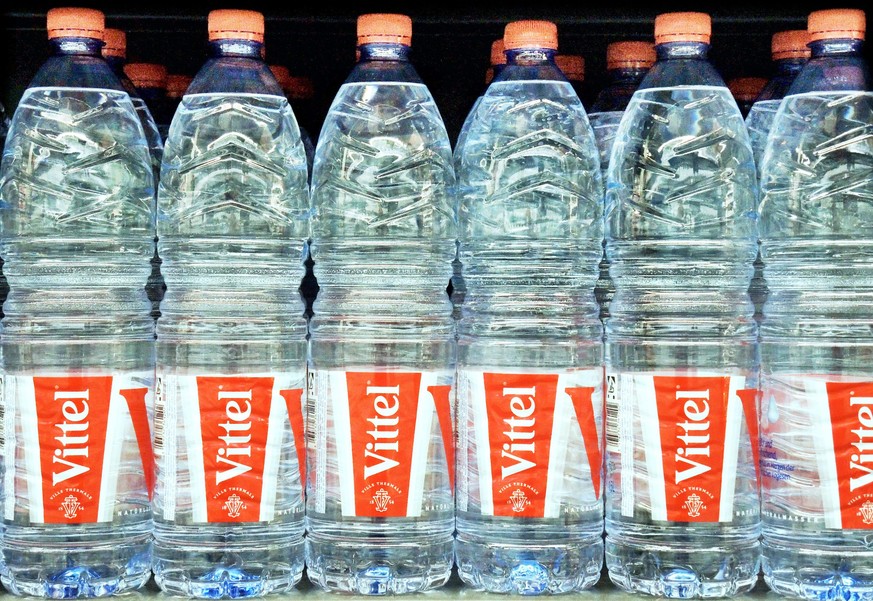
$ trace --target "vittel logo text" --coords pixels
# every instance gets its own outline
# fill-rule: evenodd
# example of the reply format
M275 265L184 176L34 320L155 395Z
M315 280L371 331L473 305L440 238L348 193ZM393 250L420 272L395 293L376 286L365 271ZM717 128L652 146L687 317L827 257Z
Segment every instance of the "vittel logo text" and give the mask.
M859 427L851 430L855 438L850 444L855 450L850 457L850 491L854 492L859 489L868 485L873 481L873 397L854 397L850 397L850 406L857 409L857 423Z
M220 467L215 471L216 485L244 474L252 469L251 462L252 452L251 445L252 437L251 433L252 425L252 391L218 391L218 400L224 404L226 420L218 424L224 434L218 437L225 446L217 448L216 465Z
M710 390L685 391L677 389L675 398L677 403L682 405L684 421L677 423L679 434L675 437L682 443L677 445L674 457L676 463L675 480L677 484L711 471L710 458L710 406L709 402Z
M506 479L526 470L536 467L536 420L534 416L536 409L536 386L527 388L503 387L503 396L508 405L510 417L502 419L506 428L503 432L504 437L510 441L503 444L502 452L501 479Z
M53 486L72 478L79 476L89 471L87 461L89 454L89 424L88 420L89 410L89 390L69 391L55 390L54 395L55 403L60 403L61 414L63 421L54 425L61 433L53 438L60 446L54 450L52 461L56 469L52 471Z
M364 464L364 480L400 465L396 455L400 452L399 428L400 386L368 386L366 388L367 399L371 399L373 414L365 420L372 425L365 433L373 439L365 444L364 453L366 460Z

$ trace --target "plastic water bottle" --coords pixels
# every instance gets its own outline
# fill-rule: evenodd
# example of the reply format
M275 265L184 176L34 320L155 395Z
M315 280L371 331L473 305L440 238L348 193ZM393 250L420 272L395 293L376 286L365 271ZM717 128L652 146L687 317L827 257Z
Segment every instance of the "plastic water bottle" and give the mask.
M733 78L727 81L727 85L744 118L745 119L758 96L762 91L768 80L762 77L743 76Z
M808 31L804 29L778 31L771 36L771 53L773 73L757 97L746 118L747 127L752 145L755 161L759 176L763 154L772 123L780 104L794 80L808 60L810 55Z
M273 74L293 108L293 100L308 92L302 88L300 78L294 78L291 74L288 68L282 65L272 64L269 66ZM311 167L314 156L314 143L308 131L301 125L299 125L300 132L304 147L307 160L307 166L309 175L311 176Z
M150 429L154 387L154 326L145 289L155 230L153 177L147 142L131 99L102 56L104 14L98 10L66 7L48 10L47 23L51 52L25 90L14 113L0 168L2 248L10 289L2 325L3 412L0 427L3 478L0 502L3 510L1 580L6 589L16 595L57 598L94 597L121 593L143 586L150 577L153 466Z
M169 129L159 190L159 248L167 290L157 328L157 378L155 448L157 467L154 570L156 584L167 593L207 598L240 598L288 591L300 580L303 569L304 500L301 473L304 469L303 400L307 345L303 304L297 288L303 274L302 255L308 232L309 203L305 154L293 112L261 54L265 17L257 11L220 9L208 13L209 56L186 91Z
M125 31L114 28L106 28L104 32L104 45L101 52L103 57L121 82L133 103L145 133L153 163L156 186L159 175L163 149L163 141L157 129L155 118L149 106L143 98L141 91L131 79L125 69L127 65L127 37ZM154 78L156 74L141 68L134 68L136 73Z
M161 114L156 115L158 129L161 134L163 140L166 141L172 119L185 92L193 79L191 76L177 73L168 73L166 83L166 87L165 98L167 102L166 110Z
M762 160L761 203L761 244L765 276L770 289L761 330L762 395L761 442L763 573L768 586L779 594L806 599L870 599L873 595L871 535L873 522L873 491L870 448L873 423L873 336L870 329L873 288L871 273L873 253L873 209L868 201L873 193L873 95L869 67L864 57L865 13L857 8L814 11L808 15L811 56L790 87L775 116Z
M432 95L410 61L412 22L405 14L367 13L357 18L357 39L361 57L335 95L318 138L312 180L313 215L311 253L320 289L310 324L310 363L307 414L307 575L313 583L325 590L366 594L411 593L439 587L449 579L453 563L454 500L453 495L453 408L455 369L454 321L446 288L455 251L455 225L452 203L454 172L448 134Z
M656 59L654 45L651 41L623 40L607 44L606 55L607 83L598 93L588 113L589 119L597 141L600 156L601 168L605 178L615 135L624 112L633 94ZM609 272L609 264L606 255L604 238L604 247L599 267L600 273L595 289L595 294L600 310L600 318L605 321L609 316L609 307L615 291Z
M655 17L656 61L632 97L617 131L607 176L606 208L607 252L616 292L606 324L606 558L610 579L622 589L675 598L729 597L752 589L759 576L759 500L756 461L757 329L748 292L757 240L755 204L757 183L748 135L738 106L708 57L712 21L706 12L669 12Z
M749 110L745 120L751 143L759 180L762 157L771 125L780 104L791 84L810 56L808 31L803 29L777 32L771 37L771 53L774 69L774 73L766 83ZM763 263L759 249L754 265L754 273L749 291L755 308L755 318L759 323L763 318L763 309L768 293L768 288L763 276Z
M582 102L584 108L587 102L587 91L584 87L585 73L585 61L583 56L574 54L555 54L554 61L557 67L565 76Z
M458 326L457 509L456 561L460 578L473 589L516 594L560 593L587 589L599 580L603 559L602 447L602 328L593 292L602 246L602 179L596 142L580 98L556 65L557 27L551 21L524 20L507 23L503 37L509 63L484 94L456 163L461 264L468 289Z
M452 263L452 275L449 288L453 309L453 316L456 320L460 318L460 309L466 294L466 284L464 280L461 263L456 250L456 255ZM487 87L495 77L499 76L506 64L506 59L503 38L492 41L490 53L490 64L486 72L485 83ZM462 152L470 125L476 116L478 107L482 98L481 94L474 102L463 123L457 138L453 153L453 159L455 162Z
M163 114L166 110L166 84L167 70L164 65L153 63L126 63L123 68L124 73L135 88L137 94L134 103L142 117L159 115L148 123L147 135L155 164L156 189L159 182L161 164L163 153L163 140L156 126L156 119L166 120ZM157 320L160 315L160 304L167 289L161 271L161 260L157 250L158 239L156 235L155 240L155 249L152 259L152 270L147 285L147 290L152 306L152 316Z

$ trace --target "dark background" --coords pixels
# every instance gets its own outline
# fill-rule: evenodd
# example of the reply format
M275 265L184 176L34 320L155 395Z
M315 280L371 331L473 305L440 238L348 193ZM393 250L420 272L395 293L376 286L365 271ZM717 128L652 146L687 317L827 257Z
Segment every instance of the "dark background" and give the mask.
M336 3L307 0L260 2L163 3L157 2L45 2L5 0L2 16L2 76L0 80L0 99L10 116L28 83L48 53L44 14L54 6L83 6L103 10L107 26L127 31L129 62L157 62L165 64L171 73L194 75L207 56L207 13L215 8L243 8L262 11L266 20L265 46L267 63L286 65L293 74L312 77L316 94L310 105L296 108L301 123L316 138L331 100L355 62L355 21L359 14L374 12L401 12L413 18L412 60L433 94L453 142L470 106L483 90L492 41L502 36L505 23L518 19L548 19L558 24L560 53L581 54L586 60L586 78L580 91L587 106L605 82L605 51L608 43L622 39L652 40L655 16L663 12L690 10L709 12L713 22L711 59L726 80L738 76L768 77L771 73L770 38L777 30L805 28L808 12L822 8L867 8L868 2L782 3L778 4L701 1L636 3L619 0L578 0L572 3L548 2L455 3L359 2L348 8L334 8ZM864 52L870 57L870 43Z

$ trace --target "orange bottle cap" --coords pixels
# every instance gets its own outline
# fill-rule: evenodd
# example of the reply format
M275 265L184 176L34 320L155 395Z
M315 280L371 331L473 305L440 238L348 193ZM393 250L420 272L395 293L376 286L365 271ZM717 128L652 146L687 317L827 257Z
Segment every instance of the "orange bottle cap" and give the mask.
M287 67L280 65L269 65L269 67L279 85L283 90L287 89L291 75Z
M107 57L126 58L126 34L123 30L112 28L106 28L104 31L104 45L102 49L102 56Z
M697 12L672 12L657 15L655 19L654 34L656 44L671 42L700 42L709 43L711 38L711 18L707 13Z
M137 88L166 88L167 84L167 69L164 65L153 63L129 63L124 66L124 72Z
M378 13L359 15L357 22L357 45L372 43L397 43L410 46L412 33L412 21L410 17L402 14Z
M520 20L508 23L504 30L504 46L506 50L511 50L523 48L544 48L558 50L558 38L557 25L551 21L537 20Z
M314 84L311 78L303 76L292 76L289 77L287 92L289 98L302 100L311 99L314 95Z
M105 17L103 12L95 9L70 7L51 8L47 13L47 23L48 37L52 39L60 37L77 37L98 39L103 40L105 25Z
M574 55L560 54L555 56L555 61L556 65L562 72L568 80L573 81L580 82L584 81L585 69L585 63L584 58L580 55Z
M225 39L249 40L263 43L264 39L265 23L263 14L257 11L232 9L218 9L210 11L208 18L208 37L210 41Z
M181 98L184 94L192 80L192 77L186 75L176 74L168 74L166 79L167 93L167 97L172 98Z
M750 101L755 99L760 93L767 83L767 79L759 77L737 77L727 82L727 85L732 94L737 101Z
M501 38L493 41L491 45L490 54L490 66L499 65L504 65L507 61L505 53L504 40Z
M648 69L653 65L656 59L655 43L644 41L619 41L608 44L606 54L607 70L622 68L635 68Z
M811 12L808 17L807 28L811 41L826 39L865 39L866 25L865 11L858 9L826 9Z
M771 55L773 60L778 60L792 58L808 58L810 55L810 50L808 46L809 40L809 33L805 30L787 30L774 33L771 39Z

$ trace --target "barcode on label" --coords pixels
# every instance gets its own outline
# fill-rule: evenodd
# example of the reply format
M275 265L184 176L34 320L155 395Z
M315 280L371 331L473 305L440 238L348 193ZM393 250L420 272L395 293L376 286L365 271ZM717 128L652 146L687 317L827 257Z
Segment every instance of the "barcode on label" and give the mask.
M620 452L620 420L617 390L617 377L614 375L606 375L606 382L606 450L612 452Z
M155 454L163 452L164 445L165 425L164 427L165 417L165 398L162 377L156 378L155 399L154 430L154 440L153 445Z

